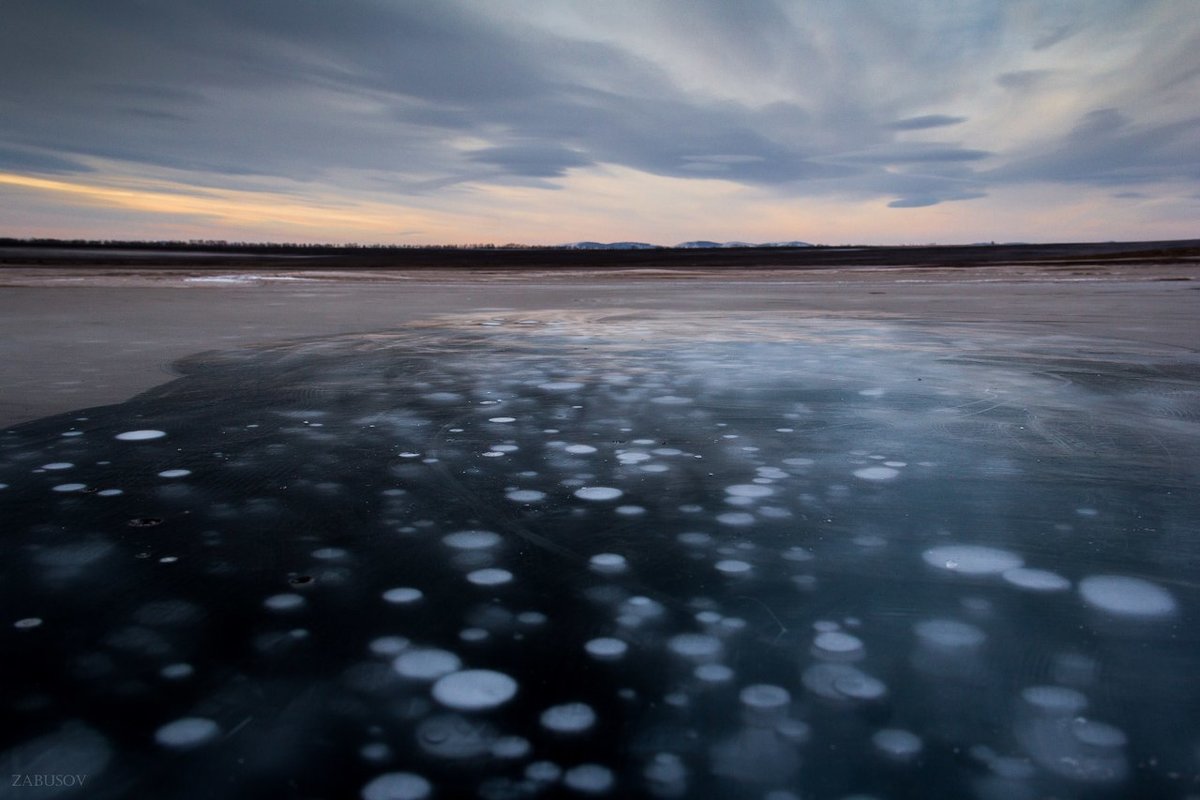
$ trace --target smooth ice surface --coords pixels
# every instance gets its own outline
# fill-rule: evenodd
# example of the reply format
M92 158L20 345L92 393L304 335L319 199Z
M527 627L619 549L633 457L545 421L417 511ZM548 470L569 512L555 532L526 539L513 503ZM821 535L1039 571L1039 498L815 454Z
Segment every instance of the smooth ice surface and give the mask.
M1041 330L803 317L802 313L666 312L579 306L569 312L487 313L403 329L206 352L179 365L177 380L128 401L0 430L0 604L9 611L0 689L9 764L80 764L100 797L226 796L243 779L263 796L351 797L412 791L434 798L580 797L906 798L1173 797L1196 783L1199 738L1200 566L1200 354ZM192 749L159 743L159 730L190 717L217 725L215 737ZM115 440L137 429L170 432L153 439Z

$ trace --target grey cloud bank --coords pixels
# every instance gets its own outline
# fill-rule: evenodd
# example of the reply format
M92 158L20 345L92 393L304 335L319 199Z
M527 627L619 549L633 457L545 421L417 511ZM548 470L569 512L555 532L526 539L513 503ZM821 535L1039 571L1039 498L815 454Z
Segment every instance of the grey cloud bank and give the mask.
M716 178L795 197L877 198L898 209L985 196L994 187L1048 182L1139 189L1150 183L1183 183L1182 195L1194 194L1200 179L1200 119L1185 103L1200 95L1200 19L1185 3L1113 0L1091 3L914 2L683 4L536 2L286 2L17 0L4 5L0 41L0 170L47 175L87 171L98 158L126 165L189 171L211 185L236 188L271 179L319 182L406 198L443 194L477 182L558 188L568 172L609 164L674 178Z

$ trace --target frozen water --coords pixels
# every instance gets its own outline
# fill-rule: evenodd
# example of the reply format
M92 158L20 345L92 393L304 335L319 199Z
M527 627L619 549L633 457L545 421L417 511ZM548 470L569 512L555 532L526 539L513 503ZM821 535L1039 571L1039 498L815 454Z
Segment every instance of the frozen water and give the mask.
M96 796L123 796L130 774L147 797L241 794L250 775L258 792L353 798L395 770L417 770L428 797L533 797L602 792L614 797L906 797L1166 797L1195 776L1194 743L1200 741L1196 569L1200 357L1185 350L1141 352L1121 338L1098 342L984 329L767 314L747 316L574 311L526 325L505 312L408 331L284 342L190 360L176 382L122 404L15 426L0 434L0 508L6 557L0 589L12 642L0 687L13 759L52 747L85 718L110 766L94 770ZM220 725L207 747L182 754L156 743L156 732L179 716ZM606 771L608 789L590 789L585 764ZM158 431L154 438L112 438L135 428Z
M481 669L456 672L446 675L437 680L432 689L433 698L446 707L461 711L479 711L497 707L511 700L517 691L517 683L509 676L499 672Z

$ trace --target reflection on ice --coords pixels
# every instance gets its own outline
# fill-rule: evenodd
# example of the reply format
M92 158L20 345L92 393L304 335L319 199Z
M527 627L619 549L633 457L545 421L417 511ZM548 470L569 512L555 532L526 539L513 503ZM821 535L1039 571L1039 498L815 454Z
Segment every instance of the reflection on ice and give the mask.
M98 796L223 795L234 780L251 796L531 798L541 796L804 798L1185 797L1197 780L1200 644L1195 628L1200 432L1194 356L1124 352L1119 343L1030 341L1019 335L833 320L491 316L386 334L305 341L195 358L179 381L124 404L0 432L0 513L8 546L0 586L9 615L0 696L8 722L3 759L14 775L51 759L95 776Z

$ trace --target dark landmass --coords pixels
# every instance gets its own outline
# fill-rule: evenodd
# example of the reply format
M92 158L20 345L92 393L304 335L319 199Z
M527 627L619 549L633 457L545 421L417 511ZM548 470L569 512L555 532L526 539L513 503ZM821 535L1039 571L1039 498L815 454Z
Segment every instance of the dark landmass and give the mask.
M428 248L274 244L93 242L0 239L0 267L97 267L219 269L250 267L254 269L379 270L465 269L470 270L643 270L647 269L716 270L813 270L859 268L941 268L1032 265L1056 266L1137 261L1185 265L1200 264L1200 239L1167 241L1094 243L831 247L827 246L794 247L602 249L496 246Z

